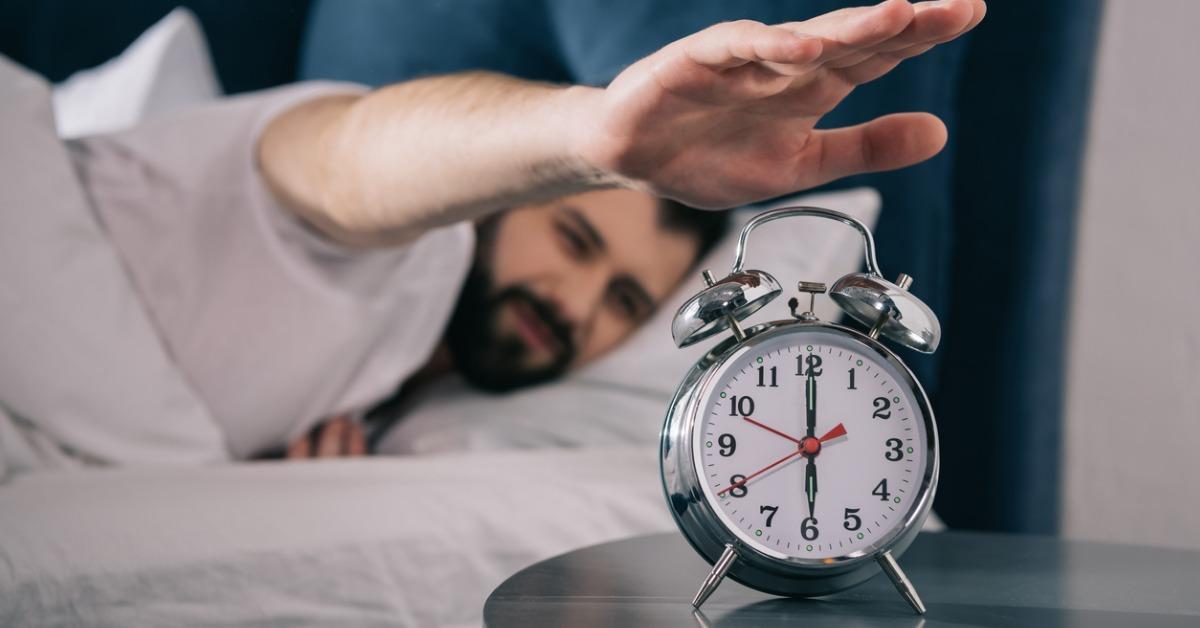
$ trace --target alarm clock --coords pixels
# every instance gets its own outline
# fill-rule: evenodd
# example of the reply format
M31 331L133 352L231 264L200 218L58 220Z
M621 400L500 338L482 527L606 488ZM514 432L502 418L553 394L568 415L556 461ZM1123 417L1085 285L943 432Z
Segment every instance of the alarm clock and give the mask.
M712 567L691 603L697 610L726 577L769 594L804 597L828 595L862 583L882 569L915 611L923 615L925 606L896 560L914 539L930 511L938 479L938 444L935 420L926 395L909 368L882 340L929 354L937 348L941 328L932 310L907 290L913 279L904 274L893 284L880 274L871 231L857 219L836 211L813 207L788 207L762 213L749 220L740 233L732 273L718 281L705 269L706 287L678 309L672 324L673 341L681 348L726 331L731 334L703 356L683 378L670 404L661 436L661 476L671 514L689 543ZM808 309L798 313L799 299L790 299L792 318L743 328L740 322L781 294L780 283L768 272L743 268L748 239L757 226L792 216L832 219L856 229L862 235L867 272L846 275L832 284L827 294L861 329L819 320L812 310L817 296L826 293L825 284L800 280L797 290L808 295Z

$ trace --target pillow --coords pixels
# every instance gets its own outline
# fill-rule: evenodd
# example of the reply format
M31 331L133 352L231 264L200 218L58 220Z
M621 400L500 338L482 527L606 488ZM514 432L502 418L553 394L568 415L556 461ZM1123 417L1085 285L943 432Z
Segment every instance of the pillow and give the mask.
M221 96L221 90L217 81L203 33L194 14L182 7L174 10L145 32L117 57L95 68L79 71L54 88L53 98L57 129L60 137L71 138L120 130L140 121Z
M118 257L92 211L63 142L56 135L47 83L0 57L0 137L20 150L0 150L0 408L0 421L18 421L0 427L0 475L52 463L36 453L38 438L22 436L36 430L74 453L93 460L151 464L194 464L227 458L222 433L173 364Z
M655 442L667 404L682 376L723 334L682 350L676 348L670 336L670 324L677 308L703 286L698 270L708 268L719 278L732 267L739 230L757 211L738 210L730 233L703 259L697 270L660 308L656 314L617 349L588 366L554 383L503 395L486 394L471 388L456 376L434 382L401 411L403 418L377 442L376 452L386 454L408 454L483 449L604 446ZM831 282L860 268L863 258L861 239L855 230L827 220L804 219L778 221L750 236L746 267L767 270L781 282L785 293L747 320L748 324L789 317L786 303L798 280ZM787 205L814 205L840 210L872 226L879 212L880 197L873 189L859 189L797 196L754 209L760 210ZM828 298L818 298L817 314L827 320L837 319L837 309Z

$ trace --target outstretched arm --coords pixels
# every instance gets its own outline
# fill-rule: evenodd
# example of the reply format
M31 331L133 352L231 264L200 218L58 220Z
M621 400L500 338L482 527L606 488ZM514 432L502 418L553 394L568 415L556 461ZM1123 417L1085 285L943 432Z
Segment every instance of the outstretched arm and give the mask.
M272 121L261 139L258 156L271 188L290 207L333 238L352 245L390 244L412 240L430 229L508 207L601 187L629 186L705 208L723 208L801 190L848 175L904 167L934 156L945 143L945 128L935 116L922 113L897 113L848 128L815 130L816 123L858 85L885 74L903 60L968 31L984 17L983 0L948 0L911 4L905 0L888 0L873 7L844 9L801 22L770 26L748 21L722 23L672 43L626 69L606 88L560 87L486 73L457 74L397 84L360 97L325 98L300 105Z

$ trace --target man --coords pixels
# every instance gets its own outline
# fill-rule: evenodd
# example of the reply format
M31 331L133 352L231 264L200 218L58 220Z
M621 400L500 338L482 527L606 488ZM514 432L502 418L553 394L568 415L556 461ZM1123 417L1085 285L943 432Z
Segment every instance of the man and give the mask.
M652 200L661 196L695 207L722 208L789 193L855 173L904 167L935 155L945 142L945 126L928 114L901 113L842 129L815 130L816 122L854 88L911 57L971 29L985 14L982 0L917 3L889 0L877 6L842 10L802 22L773 26L752 22L722 23L673 43L628 68L605 89L538 84L483 72L414 80L365 94L349 87L305 86L238 99L107 137L85 139L71 146L75 167L175 361L221 431L227 454L243 458L292 440L293 455L358 453L362 443L346 420L334 421L313 444L301 437L325 417L361 410L389 395L399 382L455 369L482 386L500 390L547 379L612 347L671 289L710 238L677 226L678 205ZM474 231L466 223L478 223L477 258L465 284Z
M591 192L492 214L478 222L472 266L441 340L429 361L406 383L389 405L389 414L418 385L454 370L479 389L499 393L547 381L608 351L641 324L680 281L684 272L725 232L724 212L703 212L632 190L614 189ZM288 458L351 456L367 453L363 424L340 416L292 442L287 451Z

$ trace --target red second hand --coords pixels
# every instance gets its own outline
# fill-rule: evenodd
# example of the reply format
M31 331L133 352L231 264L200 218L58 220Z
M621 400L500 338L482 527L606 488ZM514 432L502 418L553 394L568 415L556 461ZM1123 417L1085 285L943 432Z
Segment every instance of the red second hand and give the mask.
M771 427L757 421L745 415L743 419L748 422L782 437L799 445L802 441L789 435L779 431Z
M746 484L752 479L781 464L794 457L802 454L804 450L798 450L790 454L757 471L746 477L742 480L734 483L717 493L718 497L726 492L738 487Z
M847 432L842 423L839 423L827 433L818 439L818 441L823 443L838 437L845 436Z

